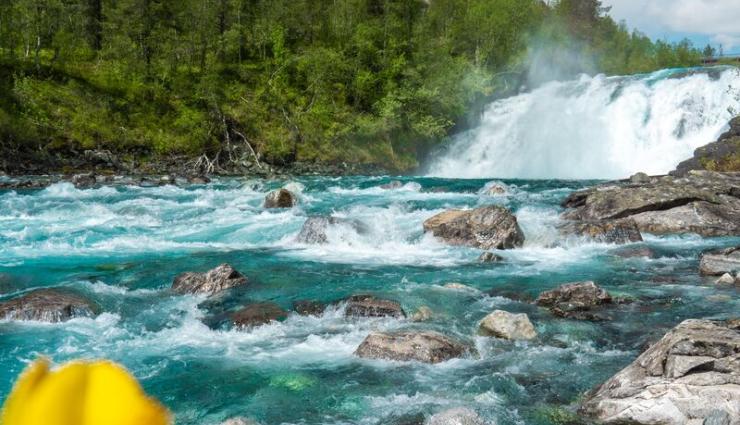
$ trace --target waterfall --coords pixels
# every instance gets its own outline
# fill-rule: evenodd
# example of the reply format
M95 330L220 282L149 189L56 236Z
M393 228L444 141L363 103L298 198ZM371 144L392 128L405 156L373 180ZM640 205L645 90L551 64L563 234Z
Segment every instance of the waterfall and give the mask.
M693 150L715 140L733 116L740 114L740 70L733 67L712 68L663 70L650 74L623 77L585 76L573 81L549 83L529 92L495 101L488 106L478 127L455 136L445 150L434 155L426 170L429 176L471 178L533 178L580 179L623 178L641 170L650 174L664 174L671 170L681 161L692 156Z

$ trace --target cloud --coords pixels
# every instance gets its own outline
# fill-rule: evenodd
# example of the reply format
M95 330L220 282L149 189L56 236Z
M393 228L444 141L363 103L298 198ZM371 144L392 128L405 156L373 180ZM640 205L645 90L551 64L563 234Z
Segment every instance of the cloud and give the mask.
M727 50L740 46L740 0L604 0L604 4L613 7L610 14L617 20L626 20L629 26L639 29L654 38L680 38L684 36L695 39L710 40L715 43L722 43Z

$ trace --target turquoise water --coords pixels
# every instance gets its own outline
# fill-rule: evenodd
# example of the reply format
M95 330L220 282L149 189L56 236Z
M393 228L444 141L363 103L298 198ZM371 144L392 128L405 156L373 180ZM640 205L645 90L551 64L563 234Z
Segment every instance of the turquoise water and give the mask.
M430 414L449 407L468 406L499 424L546 424L552 422L554 408L575 406L581 394L631 362L646 344L686 317L727 318L740 311L737 289L717 287L697 276L698 253L709 248L740 243L738 238L645 237L658 257L625 259L614 255L616 247L577 240L561 241L555 230L562 197L593 182L506 180L510 193L499 196L479 195L487 180L405 178L403 189L378 189L388 178L344 177L270 181L223 179L204 186L143 188L125 187L78 190L66 182L30 192L0 191L0 297L4 300L36 287L69 287L86 294L105 310L96 319L80 318L64 323L0 322L0 401L6 397L17 374L39 354L59 362L76 358L109 358L124 364L140 379L146 389L174 411L178 424L216 424L231 416L251 417L265 424L388 424L405 415ZM204 271L223 262L229 262L251 279L250 287L213 308L225 309L257 301L274 301L289 310L293 300L310 299L333 302L355 293L372 293L400 301L408 313L425 304L435 312L433 321L422 323L391 319L346 320L340 303L320 317L289 316L287 320L247 331L211 329L201 321L210 317L201 297L172 295L168 290L174 276L182 271ZM524 248L500 252L507 262L494 265L477 264L478 250L447 246L422 233L422 221L445 208L500 204L515 210L527 238ZM365 336L373 330L434 329L475 345L480 355L433 365L363 360L351 355ZM617 311L612 322L589 323L559 319L525 301L565 281L592 279L613 293L642 300ZM477 322L494 308L528 313L541 336L532 342L511 342L476 336ZM329 213L362 221L364 233L339 226L331 230L327 246L304 246L293 240L308 215ZM299 208L267 211L260 207L266 191L286 184L301 195ZM479 291L462 291L443 288L448 282L461 282Z

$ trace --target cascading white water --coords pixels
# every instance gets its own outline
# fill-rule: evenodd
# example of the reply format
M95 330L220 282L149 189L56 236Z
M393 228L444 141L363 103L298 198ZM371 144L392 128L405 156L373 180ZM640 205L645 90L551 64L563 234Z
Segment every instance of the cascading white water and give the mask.
M734 115L740 114L740 72L737 68L719 67L694 70L665 70L647 75L624 77L584 76L575 81L549 83L530 92L495 101L489 105L478 127L455 137L448 149L433 160L427 172L430 176L469 178L553 178L567 179L622 178L639 171L655 174L667 173L681 161L690 157L696 148L714 141Z

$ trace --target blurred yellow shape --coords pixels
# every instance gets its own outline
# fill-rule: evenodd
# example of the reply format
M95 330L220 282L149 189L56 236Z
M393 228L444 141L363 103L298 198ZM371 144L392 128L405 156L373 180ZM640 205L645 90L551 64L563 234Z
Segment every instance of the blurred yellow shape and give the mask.
M42 359L35 362L22 373L6 401L0 419L0 425L167 425L171 423L170 414L161 404L147 396L137 381L122 367L110 361L85 362L79 361L67 363L57 370L51 371L47 360Z

